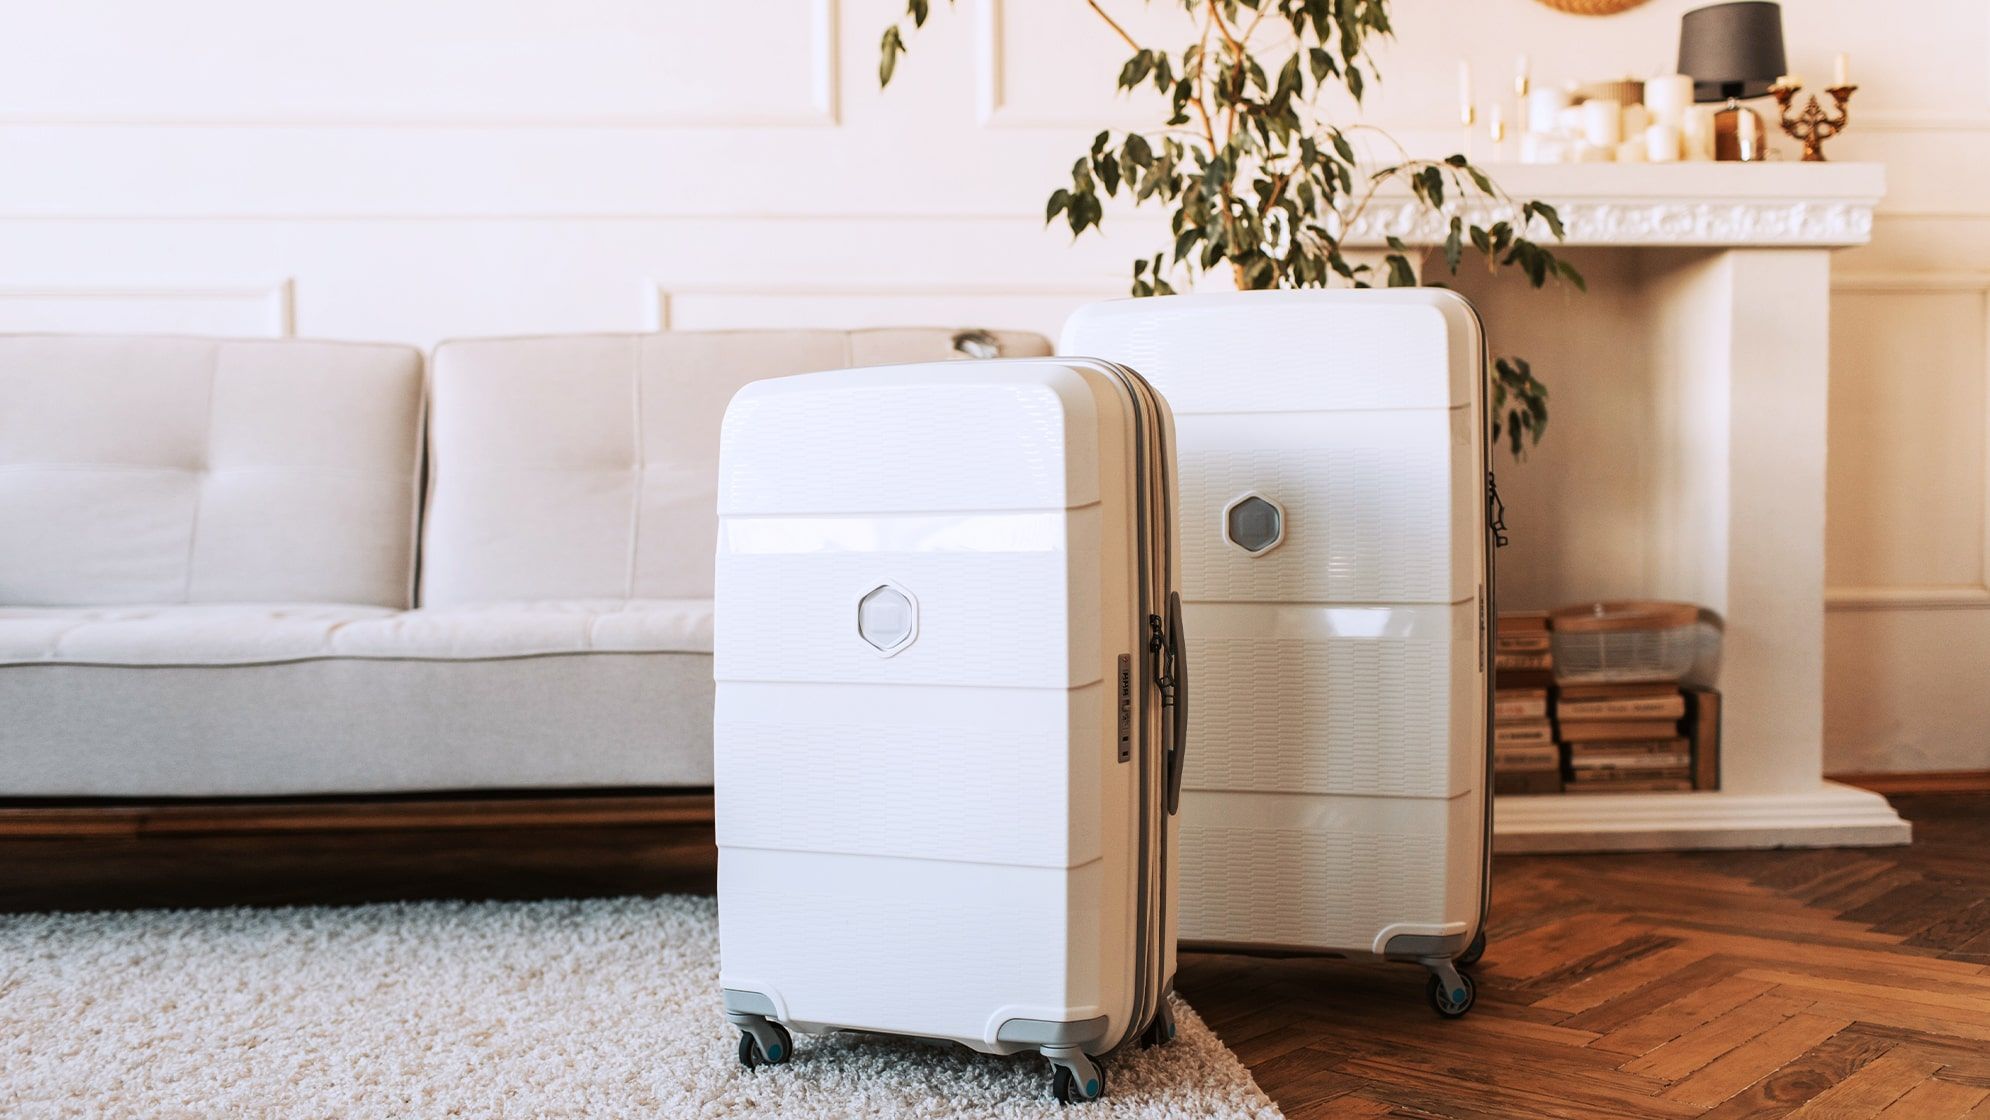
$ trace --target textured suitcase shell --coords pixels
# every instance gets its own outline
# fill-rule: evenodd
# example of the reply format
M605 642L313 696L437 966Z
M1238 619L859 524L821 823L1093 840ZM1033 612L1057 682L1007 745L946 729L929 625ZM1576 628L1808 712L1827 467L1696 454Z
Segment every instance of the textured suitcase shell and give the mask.
M1422 290L1229 293L1118 301L1081 308L1068 323L1059 349L1133 364L1169 397L1178 417L1185 616L1197 687L1182 815L1182 939L1189 942L1425 960L1454 992L1450 961L1466 953L1480 932L1486 898L1489 837L1487 613L1490 609L1482 329L1470 305L1450 291ZM1232 525L1233 513L1256 500L1258 521Z
M1166 406L1130 373L1102 363L1039 359L940 363L830 372L758 382L734 397L722 428L717 575L715 746L722 978L729 1015L750 1033L770 1020L806 1033L851 1029L946 1039L992 1053L1036 1049L1085 1076L1087 1060L1162 1022L1174 964L1161 696L1146 683L1165 664L1147 656L1148 617L1172 590L1172 457Z

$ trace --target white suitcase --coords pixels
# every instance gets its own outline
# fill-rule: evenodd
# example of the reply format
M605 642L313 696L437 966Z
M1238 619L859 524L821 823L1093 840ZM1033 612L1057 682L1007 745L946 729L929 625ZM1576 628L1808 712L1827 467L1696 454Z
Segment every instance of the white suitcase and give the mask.
M1081 308L1066 325L1060 351L1099 355L1141 369L1178 414L1185 618L1198 684L1180 826L1182 941L1248 951L1317 952L1417 961L1432 973L1426 993L1441 1015L1463 1015L1475 996L1470 977L1457 971L1482 951L1490 860L1490 563L1483 329L1467 301L1443 289L1244 292L1117 301Z
M862 1030L953 1041L987 1053L1040 1050L1053 1064L1053 1092L1064 1101L1099 1097L1105 1078L1091 1059L1136 1039L1152 1044L1174 1034L1166 1003L1174 972L1173 870L1168 855L1182 749L1171 420L1165 403L1129 369L1078 359L1024 359L920 364L829 372L752 383L733 399L722 426L716 578L715 746L722 989L744 1065L787 1060L797 1033Z

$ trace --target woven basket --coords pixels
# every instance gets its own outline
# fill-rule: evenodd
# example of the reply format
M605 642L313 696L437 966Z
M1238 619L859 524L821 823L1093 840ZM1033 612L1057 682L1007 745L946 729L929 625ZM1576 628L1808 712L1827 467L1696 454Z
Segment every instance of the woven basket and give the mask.
M1646 0L1540 0L1540 2L1554 9L1573 14L1589 16L1611 15L1623 12L1642 4Z

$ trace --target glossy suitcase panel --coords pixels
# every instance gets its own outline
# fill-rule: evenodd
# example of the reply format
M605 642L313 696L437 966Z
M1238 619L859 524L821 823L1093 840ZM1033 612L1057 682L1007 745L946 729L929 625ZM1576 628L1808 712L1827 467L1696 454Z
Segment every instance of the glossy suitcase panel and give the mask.
M1448 291L1257 292L1120 301L1082 308L1067 325L1060 350L1137 363L1177 410L1181 450L1185 614L1196 684L1182 829L1182 937L1190 941L1427 959L1449 995L1460 984L1450 966L1482 925L1489 826L1486 501L1481 329L1468 304Z
M806 1032L858 1029L940 1038L999 1053L1036 1047L1073 1072L1159 1017L1172 968L1172 907L1164 907L1161 710L1144 644L1146 600L1169 589L1153 558L1167 548L1166 518L1136 507L1165 481L1166 413L1106 366L1045 360L938 364L824 373L755 384L737 397L724 425L717 583L715 754L720 862L722 978L730 1014L752 1035L773 1020ZM1128 659L1123 726L1120 658Z

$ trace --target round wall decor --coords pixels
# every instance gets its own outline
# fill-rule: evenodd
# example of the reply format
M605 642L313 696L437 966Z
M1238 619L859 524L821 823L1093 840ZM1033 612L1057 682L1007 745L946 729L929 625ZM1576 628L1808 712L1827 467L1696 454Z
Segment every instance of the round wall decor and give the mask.
M1538 0L1547 6L1565 12L1581 15L1595 16L1616 14L1637 7L1646 0Z

